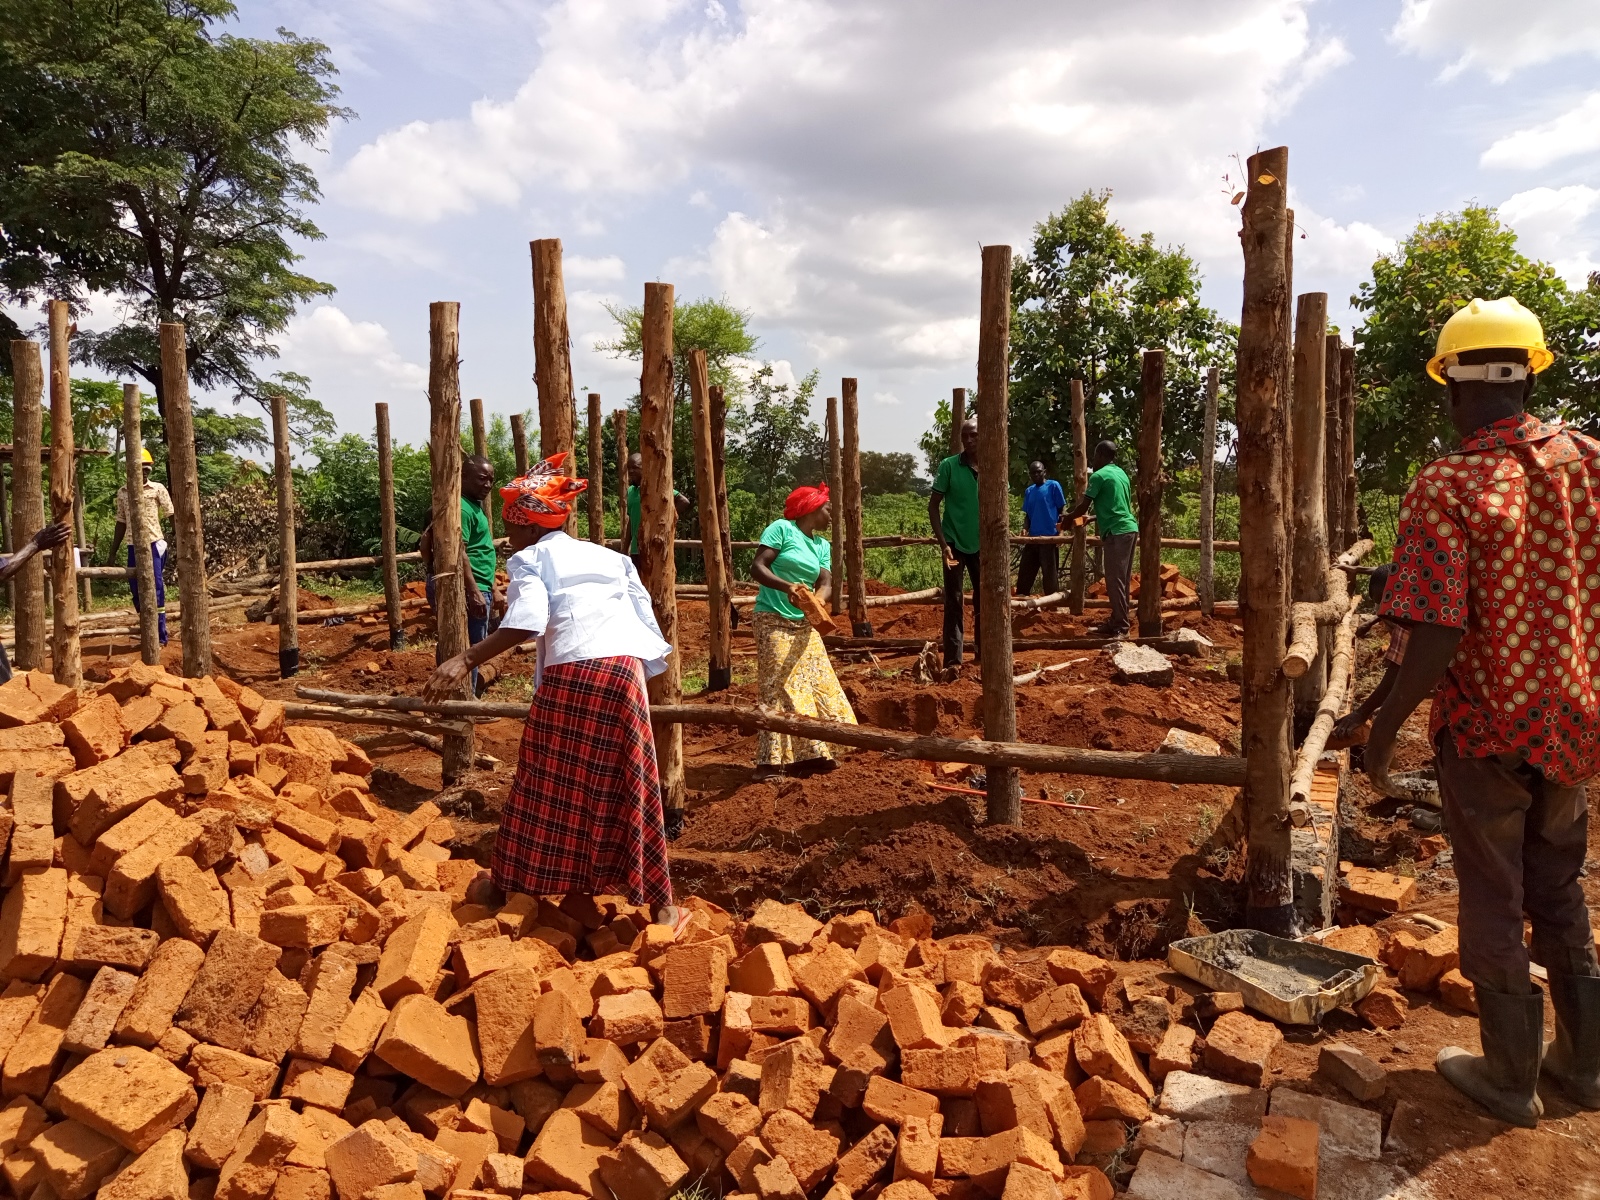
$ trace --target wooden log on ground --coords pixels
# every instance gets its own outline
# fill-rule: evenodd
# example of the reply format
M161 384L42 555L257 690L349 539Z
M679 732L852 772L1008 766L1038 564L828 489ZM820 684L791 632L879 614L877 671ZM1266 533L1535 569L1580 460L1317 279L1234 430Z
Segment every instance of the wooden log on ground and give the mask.
M209 621L206 615L207 591L196 448L190 401L185 328L182 324L163 322L160 328L162 372L162 394L170 476L172 481L179 590L184 610L180 622L182 646L182 668L185 676L195 678L211 674L212 658Z
M1340 335L1336 332L1325 333L1324 352L1324 384L1323 388L1325 432L1323 452L1323 495L1327 546L1331 548L1345 543L1341 541L1343 530L1343 428L1340 398Z
M1070 383L1071 418L1073 447L1073 479L1075 503L1083 497L1089 476L1084 392L1082 379L1073 379ZM1086 558L1086 525L1078 524L1070 536L1069 595L1069 609L1075 615L1082 615L1087 581Z
M1292 424L1295 489L1291 501L1291 600L1295 607L1303 603L1317 604L1330 599L1328 574L1329 545L1326 539L1326 510L1324 505L1326 416L1325 406L1327 297L1325 293L1305 293L1297 300L1293 371ZM1314 631L1313 649L1319 653L1295 678L1294 704L1301 725L1308 725L1321 701L1327 664L1320 650L1326 639Z
M1141 636L1158 636L1162 629L1160 601L1162 512L1161 505L1163 474L1161 440L1165 374L1165 350L1144 351L1141 364L1142 413L1138 447L1138 507L1141 586L1138 601L1138 620ZM1145 581L1156 581L1157 586L1145 587Z
M619 518L619 538L615 548L625 555L629 554L635 532L631 527L628 510L627 495L629 487L628 466L629 454L627 432L627 414L625 409L613 410L612 417L616 445L617 465L617 498Z
M837 397L828 397L826 401L826 432L827 464L833 525L836 535L843 527L844 492L841 435ZM848 569L845 555L839 554L833 563L833 582L830 606L832 614L837 617L846 612Z
M646 283L641 328L642 361L640 382L641 526L638 541L643 563L644 584L651 597L663 638L675 648L667 657L667 670L648 681L650 703L674 705L681 700L681 660L678 637L675 552L676 513L673 473L673 424L674 286L666 283ZM682 731L677 725L654 723L663 810L678 813L685 805Z
M430 357L429 377L431 498L433 541L432 557L438 652L443 661L461 654L468 648L467 616L461 572L470 569L461 552L460 487L461 475L459 358L459 302L430 303L429 343ZM471 767L474 741L470 727L465 733L445 738L441 764L445 783L456 783Z
M399 584L396 540L397 524L395 509L392 448L388 404L380 402L375 405L379 485L381 549L380 556L391 651L402 650L405 644L405 635L401 611L401 593Z
M1298 753L1289 791L1288 804L1304 803L1309 796L1313 774L1348 694L1354 666L1355 624L1360 595L1347 598L1347 610L1336 631L1330 657L1328 682L1305 739Z
M73 524L76 487L74 445L75 438L71 396L70 357L71 322L67 301L51 300L48 307L52 441L50 448L50 506L51 522ZM50 569L54 594L52 656L53 677L57 683L76 688L83 682L79 620L79 600L74 540L70 535L67 542L50 553Z
M1215 598L1214 559L1215 486L1215 459L1219 381L1219 368L1212 367L1207 370L1200 453L1199 539L1200 543L1197 594L1202 612L1210 617Z
M867 619L860 466L859 410L856 378L849 377L842 380L842 448L844 557L849 569L849 613L855 636L871 636L872 628Z
M518 477L525 475L529 467L524 415L519 413L509 417L512 435L515 470Z
M961 454L964 448L961 436L961 429L966 419L966 410L967 388L952 388L951 406L950 447L950 454Z
M400 729L441 734L461 735L467 731L467 722L432 719L396 712L387 712L320 704L304 704L285 702L285 715L291 719L308 720L321 720L392 727Z
M44 524L42 497L42 439L43 367L39 343L21 339L11 342L13 377L13 428L14 448L12 472L13 545L21 549ZM42 556L31 556L15 576L15 616L17 631L14 664L19 671L43 667L45 655L44 563Z
M296 624L318 624L328 619L369 615L387 611L387 599L325 608L301 610L296 613ZM405 611L426 607L428 603L424 597L405 597L399 602L403 617ZM264 623L281 625L282 608L263 617Z
M134 565L132 572L143 600L137 616L141 661L148 666L160 663L159 614L155 600L154 556L152 548L155 532L145 528L141 501L143 478L142 404L138 384L123 384L123 430L125 450L124 478L127 498L127 537L133 553Z
M605 545L604 511L603 428L600 393L587 393L588 488L586 495L589 540L597 544Z
M1014 597L1009 601L1013 614L1029 612L1048 607L1055 607L1069 600L1069 592L1057 592L1034 597Z
M572 386L567 308L562 268L562 243L557 237L530 241L534 311L533 334L540 427L540 453L543 460L562 450L570 453L564 473L576 475L574 424L575 393ZM576 509L574 505L564 528L570 534L575 527Z
M298 573L295 569L296 555L292 461L286 397L280 392L273 395L271 402L272 412L280 561L278 595L279 612L296 613L298 609ZM279 625L279 662L280 680L298 674L299 658L298 620L280 620ZM476 402L476 418L481 421L481 402Z
M708 609L708 692L731 688L731 613L728 590L728 564L723 557L723 540L718 509L707 357L703 348L690 349L687 365L691 398L691 414L695 473Z
M1291 234L1286 207L1287 147L1278 147L1255 154L1249 159L1241 241L1244 261L1243 299L1237 357L1238 490L1240 499L1241 605L1244 626L1241 703L1248 838L1245 923L1276 934L1293 933L1294 923L1287 800L1290 775L1290 684L1280 669L1287 632L1287 545L1283 463L1287 453L1283 416L1289 402L1289 296L1285 248Z
M978 390L982 400L978 415L980 587L983 607L991 616L981 626L983 728L988 741L1016 742L1016 718L1011 622L1006 616L1011 595L1008 396L1012 250L1007 244L982 247L978 369ZM1016 770L997 763L986 774L986 824L1021 825L1020 782Z

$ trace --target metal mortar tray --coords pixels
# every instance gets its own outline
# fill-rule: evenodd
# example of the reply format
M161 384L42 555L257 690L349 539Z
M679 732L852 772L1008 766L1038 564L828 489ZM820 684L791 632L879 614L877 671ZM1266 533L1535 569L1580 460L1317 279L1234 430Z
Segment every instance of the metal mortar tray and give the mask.
M1316 1025L1333 1009L1353 1004L1367 995L1379 980L1379 965L1371 958L1307 942L1281 938L1252 930L1238 929L1201 937L1183 939L1170 944L1167 958L1171 968L1215 991L1239 991L1247 1006L1277 1021L1289 1024Z

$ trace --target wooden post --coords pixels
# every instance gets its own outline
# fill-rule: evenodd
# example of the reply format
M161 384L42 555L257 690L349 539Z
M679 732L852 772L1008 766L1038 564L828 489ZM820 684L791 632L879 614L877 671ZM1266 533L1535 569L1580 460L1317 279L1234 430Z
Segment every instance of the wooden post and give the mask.
M1089 475L1084 391L1082 379L1073 379L1070 383L1070 394L1073 454L1074 503L1081 500L1086 490ZM1075 615L1083 614L1086 579L1086 529L1082 523L1073 529L1069 575L1069 611Z
M727 563L723 556L723 540L718 509L710 392L705 351L698 348L689 351L688 362L699 522L707 594L709 658L707 691L723 690L731 687L731 607L728 601Z
M1357 425L1355 398L1355 350L1353 345L1340 348L1340 388L1339 401L1342 425L1345 432L1341 439L1343 490L1342 514L1344 525L1344 535L1339 539L1342 548L1347 548L1359 538L1361 524L1358 517L1359 497L1355 465Z
M847 609L848 564L843 550L844 496L841 435L838 398L829 396L826 401L826 422L827 464L833 526L833 543L841 552L834 556L833 586L830 609L835 616L842 615Z
M627 414L625 409L613 410L612 418L617 452L617 497L619 508L619 551L625 555L629 554L633 532L630 526L627 499L629 484L627 466L629 455L627 432Z
M438 655L441 662L463 653L468 647L465 598L461 573L469 568L461 556L460 487L461 473L459 359L459 302L434 302L430 304L430 364L429 377L431 490L433 563ZM441 759L443 780L447 783L457 782L473 765L473 736L470 724L465 734L445 734ZM469 684L462 689L461 696L467 699Z
M714 385L709 388L711 431L716 500L723 553L724 572L729 598L730 637L734 614L731 602L731 591L735 576L725 463L726 403L723 388Z
M978 371L979 409L978 466L980 577L982 619L979 646L982 658L982 702L985 739L1015 741L1017 726L1010 612L1011 591L1008 396L1012 250L1008 245L982 247ZM995 766L986 772L986 824L1022 825L1019 776L1014 768Z
M848 584L849 592L848 610L854 636L872 636L872 625L866 620L864 547L862 540L862 505L860 473L857 382L856 378L843 378L842 383L842 465L844 496L843 506L845 553L849 576Z
M961 435L961 429L966 419L966 406L967 388L952 388L951 409L950 452L954 454L961 454L964 448Z
M12 537L11 494L11 483L10 472L6 464L0 464L0 551L9 556L13 551ZM4 585L3 600L8 610L14 610L15 602L14 596L15 590L14 580L7 580Z
M16 339L11 343L14 389L14 417L12 470L13 542L18 549L26 544L43 525L41 452L42 436L43 368L38 342ZM40 556L31 557L15 576L15 666L19 671L42 667L45 655L44 563Z
M196 452L189 393L185 327L180 323L163 322L160 327L163 397L170 478L173 484L174 521L181 610L182 667L184 676L195 678L211 674L212 660L206 574Z
M540 458L547 458L560 451L569 451L565 474L576 476L575 439L575 397L572 387L567 309L562 270L562 245L560 239L552 238L530 241L534 303L534 327L533 332L540 425ZM564 528L571 535L577 518L574 505Z
M388 403L378 402L375 407L379 484L382 574L391 651L404 649L405 640L396 554L396 523L392 447Z
M1330 564L1324 503L1326 415L1324 399L1327 298L1326 293L1305 293L1297 298L1292 387L1292 453L1295 488L1292 494L1291 601L1320 602L1327 599L1327 572ZM1327 655L1319 652L1318 661L1293 683L1297 726L1308 727L1320 704L1325 686Z
M75 486L74 490L73 509L75 535L77 546L87 549L86 527L82 494L82 489ZM80 574L81 602L84 610L92 610L93 602L92 580L89 576Z
M587 393L588 484L587 499L587 513L590 541L603 546L605 542L603 507L603 421L601 409L601 395L597 393Z
M1295 491L1292 401L1294 385L1294 316L1295 294L1293 286L1294 244L1294 209L1286 209L1284 250L1285 296L1286 369L1284 392L1284 403L1278 412L1283 434L1284 455L1281 465L1283 477L1282 493L1285 506L1286 537L1290 539L1292 552L1292 518L1289 508Z
M51 414L52 423L50 500L51 522L73 524L75 479L75 440L70 387L70 315L67 301L51 300L48 305ZM83 684L76 562L72 537L69 541L51 552L51 576L55 595L52 658L55 682L75 688Z
M1161 605L1162 461L1161 437L1164 394L1165 350L1156 349L1143 352L1141 376L1142 414L1138 450L1138 486L1140 570L1138 617L1140 636L1158 637L1162 631Z
M646 283L642 321L642 361L640 387L641 508L639 546L644 565L644 584L650 592L663 638L674 647L666 671L652 678L648 684L650 703L677 703L681 697L681 664L678 644L675 553L676 519L673 472L673 347L674 287L669 283ZM685 804L682 729L677 725L656 725L655 734L663 807L668 812L681 811Z
M513 443L514 462L517 475L521 477L527 473L529 467L524 417L521 413L511 415L510 421Z
M298 614L298 593L296 561L296 538L292 473L292 458L286 396L278 391L271 400L274 447L274 465L278 515L280 564L277 602L278 612L280 679L292 677L298 673L299 659L298 620L289 617Z
M1348 547L1341 540L1343 533L1343 429L1341 405L1340 367L1341 361L1339 333L1328 333L1325 340L1324 355L1324 403L1325 421L1323 493L1325 514L1326 541L1329 552L1335 556Z
M1199 562L1197 593L1202 613L1208 617L1212 615L1215 598L1214 591L1215 456L1219 377L1219 368L1211 367L1207 372L1200 453Z
M488 453L486 427L483 399L473 397L470 401L470 417L472 429L474 452L474 456L487 458Z
M159 532L144 528L142 503L143 475L142 406L138 384L123 384L123 430L125 446L125 480L128 498L126 535L133 554L135 577L142 600L138 615L141 661L149 666L160 663L159 624L152 544Z
M1286 197L1287 147L1276 147L1250 157L1241 237L1244 262L1243 301L1237 355L1238 490L1240 501L1241 586L1240 612L1244 630L1241 697L1242 745L1247 764L1245 790L1248 835L1246 924L1284 935L1294 929L1288 800L1291 767L1289 682L1280 669L1287 638L1288 553L1283 462L1288 456L1281 411L1288 405L1289 298L1285 254L1288 243Z

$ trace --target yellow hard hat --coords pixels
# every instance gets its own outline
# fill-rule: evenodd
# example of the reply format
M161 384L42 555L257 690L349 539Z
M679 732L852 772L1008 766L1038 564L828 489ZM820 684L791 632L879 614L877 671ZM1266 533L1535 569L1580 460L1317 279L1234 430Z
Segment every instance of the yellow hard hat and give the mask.
M142 462L146 464L153 464L153 457L151 453L148 449L142 449Z
M1528 369L1535 375L1553 364L1554 355L1547 347L1540 322L1536 315L1510 295L1493 300L1475 298L1449 318L1439 333L1434 357L1427 364L1428 375L1440 383L1446 383L1445 368L1455 365L1457 355L1463 352L1504 348L1525 350L1529 355Z

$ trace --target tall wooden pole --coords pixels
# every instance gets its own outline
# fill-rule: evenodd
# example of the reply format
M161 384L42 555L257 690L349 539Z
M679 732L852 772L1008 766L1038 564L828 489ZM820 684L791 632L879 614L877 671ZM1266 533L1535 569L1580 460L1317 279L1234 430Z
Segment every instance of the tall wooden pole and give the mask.
M575 404L570 365L570 343L562 264L561 239L549 238L530 241L534 306L534 326L535 374L539 406L541 459L566 450L569 454L565 474L576 475ZM570 534L575 527L576 509L574 505L564 528Z
M589 539L596 544L604 546L605 542L603 495L604 474L603 467L603 422L600 393L587 393L587 418L588 468L587 514L589 529Z
M616 445L617 465L617 489L619 540L620 553L629 554L633 531L630 524L627 501L629 483L627 467L629 455L627 432L627 414L625 409L613 410L612 419Z
M52 523L73 523L75 485L75 440L70 387L70 315L67 301L51 300L48 308L49 330L51 417L52 421L50 503ZM51 552L51 569L54 597L53 675L57 683L76 688L83 681L76 560L72 539Z
M483 399L474 397L470 401L470 416L473 439L473 456L488 459L487 432ZM492 540L494 526L493 491L479 505L488 523Z
M642 321L642 359L640 393L641 506L639 543L646 589L650 592L663 638L673 646L666 671L648 681L651 704L677 703L681 697L681 662L678 639L675 554L676 520L673 472L673 346L674 287L667 283L646 283ZM685 800L681 725L656 725L655 734L664 810L682 810Z
M1288 554L1283 462L1288 456L1282 415L1289 402L1289 299L1286 257L1286 146L1257 153L1249 159L1242 236L1244 267L1243 301L1237 355L1238 492L1240 501L1241 615L1244 630L1241 705L1248 835L1246 923L1280 935L1294 928L1288 799L1291 770L1289 682L1280 669L1287 637Z
M1329 552L1336 555L1348 547L1342 542L1344 489L1342 472L1344 427L1342 419L1340 373L1341 358L1340 334L1328 333L1325 340L1324 355L1324 401L1325 423L1323 492L1324 496L1326 538Z
M833 588L831 600L832 613L836 616L843 614L847 608L848 564L843 553L844 495L841 434L838 398L829 396L826 401L826 417L827 465L833 523L833 540L841 552L835 555Z
M513 450L515 467L518 477L525 475L529 467L524 416L520 413L511 415L510 421L513 443Z
M125 448L125 475L127 502L127 537L133 553L135 577L142 601L138 615L141 661L148 666L160 663L159 624L152 543L160 531L147 529L143 521L143 478L142 404L138 384L123 384L123 429Z
M1291 601L1319 602L1327 598L1326 579L1330 561L1324 507L1326 415L1325 409L1327 297L1325 293L1305 293L1297 298L1292 385L1292 452L1295 487L1291 499ZM1294 682L1296 722L1302 728L1308 728L1323 697L1328 654L1324 651L1309 671Z
M951 409L950 452L954 454L960 454L964 448L961 435L961 429L966 419L966 410L967 388L952 388Z
M1084 391L1082 379L1073 379L1070 383L1070 393L1073 457L1074 502L1081 500L1086 490L1089 475ZM1082 523L1073 529L1069 576L1069 610L1075 615L1083 614L1086 579L1086 530Z
M211 674L212 658L198 472L190 399L186 351L186 329L181 323L161 323L160 330L163 393L170 476L174 486L174 523L177 547L183 673L190 678Z
M843 505L845 557L848 567L848 609L854 635L872 637L872 626L867 620L860 465L859 416L856 378L843 378L842 383L842 468L844 494Z
M433 563L438 656L443 662L468 649L465 597L461 573L469 568L461 559L460 474L459 302L434 302L430 304L430 364L429 377L431 486ZM473 735L470 723L465 734L444 734L441 772L446 783L455 783L473 764ZM467 698L470 683L461 689L461 698Z
M1161 438L1164 395L1165 350L1156 349L1143 352L1141 368L1142 415L1138 447L1138 485L1140 572L1138 615L1141 636L1156 637L1162 632L1161 604L1162 464Z
M726 474L725 447L726 425L726 402L723 388L713 385L709 389L711 431L716 503L723 550L724 574L730 598L728 606L730 631L734 614L730 596L735 576Z
M1219 377L1219 368L1210 367L1206 379L1200 457L1199 568L1197 584L1197 593L1202 613L1209 617L1213 611L1215 598L1214 591L1215 458Z
M41 452L42 438L43 368L38 342L16 339L12 344L14 421L12 474L13 542L19 548L27 544L43 525ZM26 562L16 576L15 635L15 665L20 671L42 668L45 655L44 562L37 554Z
M1340 540L1341 552L1353 544L1359 535L1360 522L1358 516L1359 498L1355 464L1358 427L1355 400L1355 351L1353 346L1342 346L1340 352L1340 406L1345 434L1341 439L1343 487L1343 506L1344 535Z
M709 648L708 691L723 690L731 686L731 613L728 598L729 589L717 497L710 392L705 351L696 347L689 352L688 365L694 445L694 457L702 554L707 591Z
M396 553L396 525L392 447L388 403L375 403L375 410L379 484L382 574L391 651L404 649L405 641Z
M297 675L299 663L297 559L291 448L286 396L280 392L273 395L271 403L274 445L274 463L279 531L279 556L278 615L280 679Z
M1283 432L1285 452L1281 465L1283 476L1282 492L1286 506L1291 504L1297 482L1294 473L1292 400L1294 385L1294 233L1295 229L1294 210L1285 209L1284 247L1286 312L1285 316L1286 348L1285 403L1280 410L1279 417ZM1292 516L1286 507L1286 536L1293 541Z
M74 491L73 511L75 534L77 545L87 550L86 528L82 489L75 486ZM85 610L93 609L92 579L86 575L79 575L82 605Z
M981 623L979 647L982 658L982 702L985 739L1015 741L1017 726L1010 612L1011 587L1008 411L1009 333L1012 251L1008 245L982 247L978 372L979 397L978 477L981 610L987 616ZM1020 778L1015 768L996 766L986 771L986 824L1021 825Z
M5 464L0 464L0 551L9 556L13 551L12 537L11 492L10 472ZM14 598L15 586L13 580L8 580L4 583L3 602L8 609L14 609L15 602Z

